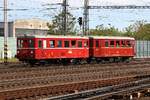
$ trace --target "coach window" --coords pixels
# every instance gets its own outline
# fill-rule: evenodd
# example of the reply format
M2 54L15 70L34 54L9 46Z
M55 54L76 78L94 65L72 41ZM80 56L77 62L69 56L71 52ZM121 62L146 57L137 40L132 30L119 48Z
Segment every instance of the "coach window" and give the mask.
M84 41L84 47L88 47L88 41Z
M82 41L78 41L78 47L81 48L82 46Z
M62 42L63 41L59 40L57 42L57 47L62 47Z
M116 47L120 47L120 41L116 41Z
M96 40L96 47L99 47L99 42L100 41Z
M55 47L55 41L54 40L50 40L50 47L53 48Z
M125 41L121 41L122 47L123 47L127 46L125 45Z
M127 46L130 47L131 47L131 42L130 41L126 41Z
M40 40L38 40L38 48L42 48L42 41Z
M69 41L64 41L64 47L67 47L65 48L69 47Z
M74 40L71 41L71 46L74 47L76 47L76 41Z
M105 47L108 47L109 46L109 42L107 41L105 41Z
M110 47L114 47L114 41L110 41Z

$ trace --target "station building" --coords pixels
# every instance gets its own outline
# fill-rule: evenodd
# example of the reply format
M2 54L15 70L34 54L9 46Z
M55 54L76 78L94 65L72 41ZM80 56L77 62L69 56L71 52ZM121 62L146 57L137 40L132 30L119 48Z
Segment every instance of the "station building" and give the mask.
M47 27L48 22L50 24L49 22L44 20L38 19L20 19L18 20L13 21L9 22L8 23L8 58L13 58L16 54L16 37L19 36L26 34L27 35L47 35L48 29L48 25ZM3 59L4 57L4 22L0 22L0 59Z
M20 20L11 21L13 22L8 22L8 36L11 37L15 37L20 36L25 34L30 35L47 35L48 30L48 26L47 26L49 22L45 20L37 19L18 19ZM0 36L4 36L4 22L0 22Z

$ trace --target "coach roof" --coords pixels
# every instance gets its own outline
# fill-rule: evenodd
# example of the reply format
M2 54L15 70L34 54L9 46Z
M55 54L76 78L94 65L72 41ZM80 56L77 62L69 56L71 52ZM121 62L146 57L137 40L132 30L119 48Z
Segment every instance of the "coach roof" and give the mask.
M125 40L135 40L135 39L131 37L127 37L115 36L90 36L90 38L99 39L112 39Z
M88 37L84 36L72 36L66 35L68 36L60 35L45 35L47 36L38 35L30 36L26 35L24 36L20 36L17 38L26 38L24 37L29 38L75 38L88 39Z

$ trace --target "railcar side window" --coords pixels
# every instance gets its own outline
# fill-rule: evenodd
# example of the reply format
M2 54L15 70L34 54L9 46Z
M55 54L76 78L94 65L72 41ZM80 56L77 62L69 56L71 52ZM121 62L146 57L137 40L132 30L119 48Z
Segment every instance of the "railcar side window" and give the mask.
M88 41L84 41L84 47L88 47Z
M63 41L59 40L57 42L57 47L62 47L62 42Z
M30 48L34 48L34 41L33 40L29 40L29 46Z
M109 46L109 42L107 41L105 41L105 47L108 47Z
M81 49L82 45L82 41L78 41L78 47L80 47Z
M130 47L131 47L131 42L130 41L126 41L127 46Z
M64 47L67 47L65 48L69 47L69 41L64 41Z
M38 40L38 48L42 48L42 40Z
M100 41L96 40L96 47L99 47L99 42Z
M76 41L74 40L71 41L71 46L74 47L76 47Z
M114 47L114 41L110 41L110 47Z
M50 42L50 47L53 48L55 47L55 41L54 40L50 40L49 44Z
M116 47L120 47L120 41L116 41Z
M127 46L125 45L125 41L121 41L122 47L123 47Z

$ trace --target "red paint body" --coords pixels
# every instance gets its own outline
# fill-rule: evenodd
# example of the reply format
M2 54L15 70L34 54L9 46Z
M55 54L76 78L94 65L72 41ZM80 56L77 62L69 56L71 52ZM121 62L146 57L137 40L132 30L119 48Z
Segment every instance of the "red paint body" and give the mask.
M90 56L95 57L133 57L135 53L134 52L134 41L136 41L132 38L118 38L112 37L114 38L110 37L111 38L105 37L95 37L97 38L92 37L91 39L90 37L90 42L92 45L90 47ZM113 42L113 46L111 46L111 42L110 44L111 40ZM104 43L108 42L108 46L106 46L106 44ZM96 45L96 41L98 42ZM123 44L122 42L123 40Z
M102 37L104 36L91 37L71 36L49 36L45 37L39 36L23 36L17 38L17 57L20 61L33 60L38 60L57 59L81 59L96 58L115 57L133 57L135 53L134 52L134 38L122 37Z
M53 59L70 58L88 58L89 56L88 38L82 37L61 37L63 38L59 37L60 38L53 36L55 37L51 36L53 37L43 37L45 38L39 37L25 37L17 38L17 41L22 40L23 40L23 41L27 39L26 43L24 43L23 42L24 46L23 48L17 48L17 56L20 60L27 59L38 59L36 60L45 59ZM34 45L31 49L29 46L29 40L33 40L34 41ZM54 46L55 47L50 47L50 43L49 42L51 41L55 41ZM61 47L57 47L58 43L56 42L61 41L62 41L62 43ZM64 41L69 41L68 46L69 47L65 47L65 45ZM38 41L42 41L41 46L39 49L38 45ZM81 41L82 45L81 47L78 47L78 41ZM73 45L72 46L71 41L75 41L76 43ZM84 46L84 44L85 42L87 46ZM26 44L27 46L29 48L26 48ZM32 52L34 53L31 53Z

